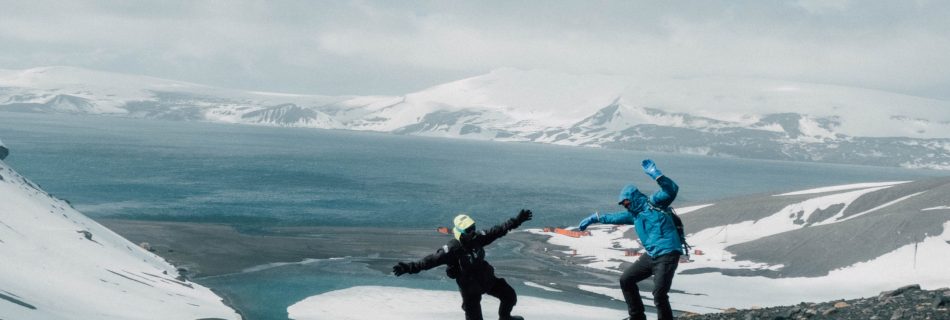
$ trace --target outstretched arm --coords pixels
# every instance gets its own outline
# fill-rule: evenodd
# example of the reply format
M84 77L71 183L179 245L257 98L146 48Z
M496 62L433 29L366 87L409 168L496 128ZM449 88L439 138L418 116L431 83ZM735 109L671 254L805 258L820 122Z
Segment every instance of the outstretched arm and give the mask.
M498 225L492 227L486 230L481 230L477 232L482 233L477 237L473 238L474 241L478 241L482 246L486 246L501 237L507 234L511 230L518 228L522 223L532 219L534 214L530 210L522 209L516 217L508 219L508 220Z
M426 270L434 268L440 265L447 264L451 253L447 245L439 249L434 253L427 256L418 261L412 262L398 262L393 268L393 273L397 276L407 273L414 274Z
M618 212L600 215L600 223L607 224L634 224L634 219L632 214L628 210Z
M619 212L603 214L595 213L581 221L578 227L579 230L584 231L590 225L594 223L613 224L634 224L634 219L632 214L625 210Z

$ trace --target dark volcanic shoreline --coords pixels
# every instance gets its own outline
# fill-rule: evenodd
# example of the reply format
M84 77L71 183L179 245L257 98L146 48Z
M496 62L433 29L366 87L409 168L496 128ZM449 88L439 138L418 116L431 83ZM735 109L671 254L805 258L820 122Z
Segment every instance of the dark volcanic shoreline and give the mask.
M278 227L258 229L250 233L242 232L229 225L205 223L103 219L97 221L136 244L147 242L154 252L178 267L186 270L185 274L199 283L205 278L240 273L252 268L282 263L296 263L309 259L352 258L383 274L388 274L396 261L419 259L434 252L451 238L432 229L359 228L349 227ZM488 260L496 269L496 273L512 282L532 282L562 291L568 296L579 298L574 303L623 309L625 303L598 294L578 289L578 285L584 285L617 288L617 274L577 266L578 260L567 253L568 248L549 244L546 236L515 230L489 247ZM444 266L426 272L444 276ZM237 310L241 305L231 305Z
M359 258L372 268L388 274L395 261L418 259L434 252L451 238L432 229L360 228L350 227L280 227L264 228L251 233L243 233L229 225L204 223L104 219L97 221L135 243L148 243L154 252L180 268L186 269L188 277L197 278L239 273L250 268L277 263L294 263L310 259L322 259L346 257ZM576 290L578 284L613 287L617 285L617 275L593 269L578 267L576 258L564 253L568 248L547 243L547 236L518 231L513 231L488 248L488 259L501 277L510 277L544 284L557 283L560 290ZM441 266L428 272L444 272ZM577 290L588 295L592 293Z
M321 259L343 257L371 257L398 259L408 256L422 256L432 252L447 240L446 236L438 233L434 230L338 227L286 227L264 228L252 234L243 233L231 226L223 224L106 219L97 221L136 244L147 243L154 252L180 268L186 269L189 277L203 277L237 273L249 268L274 263L289 263L302 261L306 259Z

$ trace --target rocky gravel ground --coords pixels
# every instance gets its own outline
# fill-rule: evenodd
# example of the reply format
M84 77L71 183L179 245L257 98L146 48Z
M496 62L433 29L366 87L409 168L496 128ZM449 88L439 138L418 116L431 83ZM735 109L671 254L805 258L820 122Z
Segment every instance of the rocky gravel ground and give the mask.
M805 319L905 320L927 320L950 319L950 287L936 290L921 290L920 285L911 285L891 291L882 292L878 296L851 300L842 300L819 303L801 303L797 305L744 310L728 309L721 313L700 315L694 314L681 315L679 319L700 320L746 320L761 319L782 320Z

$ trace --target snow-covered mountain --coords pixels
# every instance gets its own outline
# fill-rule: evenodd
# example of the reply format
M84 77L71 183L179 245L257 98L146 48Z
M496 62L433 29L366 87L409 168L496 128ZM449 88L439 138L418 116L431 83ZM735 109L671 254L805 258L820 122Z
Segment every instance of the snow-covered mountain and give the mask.
M691 262L679 264L671 296L675 309L705 312L731 307L761 307L874 295L880 291L916 283L927 289L950 287L950 275L945 271L950 262L950 182L947 177L929 180L870 183L829 187L775 195L765 195L722 200L715 203L678 208L687 230L687 240L700 254L694 251ZM573 238L537 230L531 232L550 236L549 242L576 250L576 261L587 267L615 272L622 269L621 264L639 258L625 254L629 251L643 251L631 226L594 225L590 237ZM581 289L621 299L620 292L612 283L604 287L590 286Z
M0 254L3 258L0 268L0 319L240 319L239 315L210 290L180 277L176 268L159 257L132 243L76 211L66 202L53 197L0 161Z
M846 163L921 168L950 169L950 102L852 87L749 78L644 79L631 76L605 75L575 75L535 70L499 69L487 74L452 82L401 96L335 97L236 91L174 81L64 67L47 67L24 70L0 70L0 111L75 113L283 126L376 131L389 133L504 141L516 141L751 158Z

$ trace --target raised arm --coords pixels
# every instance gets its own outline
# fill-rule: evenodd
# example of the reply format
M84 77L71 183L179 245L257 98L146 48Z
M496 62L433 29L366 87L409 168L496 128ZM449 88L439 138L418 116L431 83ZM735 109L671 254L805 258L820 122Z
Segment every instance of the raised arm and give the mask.
M660 187L660 190L656 191L651 197L650 202L659 207L665 207L670 205L675 199L678 193L678 186L674 181L663 174L652 160L647 159L642 161L642 165L644 172L656 181Z
M486 230L479 230L479 236L473 238L473 241L477 241L480 245L485 246L493 242L499 238L507 234L511 230L518 228L523 222L533 219L533 214L530 210L522 209L516 217L511 218L500 224L492 227Z

